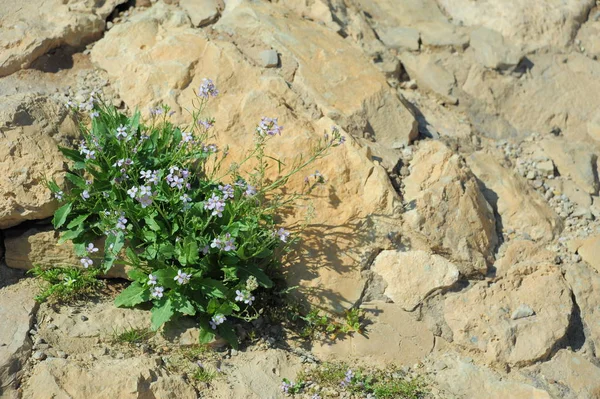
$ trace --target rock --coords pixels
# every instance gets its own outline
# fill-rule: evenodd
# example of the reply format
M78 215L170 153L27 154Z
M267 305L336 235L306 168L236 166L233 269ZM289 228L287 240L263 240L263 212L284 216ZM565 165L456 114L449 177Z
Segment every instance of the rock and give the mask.
M536 164L536 169L540 172L545 176L554 176L554 164L551 159L546 161L538 162Z
M79 136L74 122L68 115L68 111L65 106L50 98L34 94L21 93L3 97L0 107L0 175L5 176L0 185L0 229L6 229L27 220L40 219L52 216L58 204L50 192L42 182L44 178L50 179L55 178L61 185L65 159L58 149L57 144L65 145Z
M366 322L368 326L368 334L364 335L356 333L337 340L331 343L315 341L311 351L319 358L325 360L342 360L346 362L359 361L363 364L375 367L381 367L391 364L398 366L412 365L420 361L431 352L434 346L434 336L427 328L424 322L416 320L415 315L404 311L396 304L375 301L363 303L361 307L365 312Z
M411 28L393 27L391 28L385 28L377 29L378 36L387 47L398 50L404 50L419 51L419 42L420 36L418 30Z
M419 29L421 33L421 40L424 46L435 47L451 46L461 49L466 48L469 43L469 36L465 29L450 23L437 21L420 24Z
M451 104L458 104L458 98L453 95L453 90L456 85L456 80L453 74L445 69L443 65L431 55L415 56L406 52L400 55L401 62L411 78L416 80L419 87L430 91L437 95L443 100Z
M4 15L3 24L0 30L0 48L4 49L0 57L0 77L8 75L28 66L36 59L50 50L63 45L70 46L79 46L84 45L100 37L104 30L106 17L110 14L117 5L125 2L125 0L109 0L98 3L93 2L81 1L66 3L60 0L41 1L36 0L23 3L12 1L1 3L0 15Z
M0 320L2 320L2 328L0 328L0 396L9 398L16 397L16 390L19 386L25 363L30 354L32 347L32 342L27 333L31 329L38 306L34 300L35 292L35 286L28 280L24 280L16 284L9 286L0 289Z
M18 269L29 270L35 265L39 265L44 267L65 266L72 266L81 267L80 258L76 255L72 242L68 242L58 245L59 233L50 226L44 227L33 227L26 230L19 228L10 229L5 231L5 241L6 249L5 261L7 266ZM129 268L122 265L116 265L104 276L112 278L119 278L128 279L127 272ZM102 264L104 249L104 242L101 240L94 243L99 250L96 256L91 256L94 266L98 266Z
M512 313L511 318L513 320L515 320L528 317L535 315L535 312L530 306L522 304Z
M597 163L597 155L586 144L563 139L545 139L540 144L544 151L552 160L556 166L558 171L561 176L570 177L584 190L588 193L594 195L598 192L599 187Z
M468 166L482 183L483 194L488 201L495 209L500 216L500 223L504 230L512 229L527 234L534 240L551 241L562 229L562 221L549 206L541 196L530 188L524 180L509 170L503 167L489 154L479 151L466 158Z
M471 30L470 43L470 47L475 53L475 57L479 63L488 68L500 70L510 70L515 68L521 60L521 55L518 49L505 42L504 38L501 34L494 30L483 27Z
M600 234L587 239L581 242L576 251L582 258L586 262L595 270L600 273Z
M573 292L576 303L579 306L587 337L593 342L595 347L600 347L600 275L595 271L583 263L578 263L565 266L565 277Z
M219 18L218 4L217 0L179 0L179 6L186 11L195 27L203 27L213 23Z
M33 359L37 361L42 361L46 359L47 355L42 351L41 351L37 350L39 351L34 352L32 356Z
M481 192L473 175L460 158L440 142L434 141L422 142L411 163L411 173L405 180L404 201L410 206L404 215L408 231L412 230L418 233L418 237L413 237L415 241L426 240L428 248L444 248L463 275L470 276L477 274L485 274L488 262L492 262L492 254L497 242L496 227L492 210Z
M69 359L52 358L37 364L33 369L31 376L23 389L24 397L35 399L51 397L60 398L93 396L98 399L121 398L126 399L130 398L151 397L170 399L195 399L197 395L193 387L187 383L180 377L172 376L155 360L147 358L137 358L119 359L101 358L88 365L83 362Z
M493 282L481 282L473 284L471 288L463 292L447 295L444 305L444 319L453 332L454 343L480 351L486 362L513 367L525 366L547 358L557 343L566 335L573 308L571 293L559 269L552 264L542 263L532 267L528 264L516 265L505 275ZM513 320L510 315L526 302L535 312L534 316Z
M278 66L279 62L279 57L276 51L274 50L265 50L260 53L261 65L262 66L266 68L273 68Z
M565 349L561 349L550 361L540 364L537 368L540 374L544 376L547 381L553 380L553 384L561 384L567 387L574 394L572 398L590 399L597 398L600 391L600 369L580 354L569 351Z
M591 0L569 0L556 4L551 0L538 1L534 4L513 0L498 2L494 0L488 0L473 2L469 0L439 0L440 7L445 10L454 21L470 26L481 26L498 31L505 37L519 44L526 44L530 49L534 49L546 46L566 46L572 38L573 33L585 19L595 2Z
M461 358L455 353L447 353L432 361L437 371L429 375L437 387L462 398L479 398L484 391L487 399L550 399L551 397L547 392L530 385L506 377L486 367L477 365L468 359Z
M375 259L371 269L375 273L382 277L386 285L384 293L387 297L407 311L413 311L429 294L438 289L450 287L459 280L459 272L456 266L442 257L430 254L424 251L415 251L403 252L388 250L380 253Z

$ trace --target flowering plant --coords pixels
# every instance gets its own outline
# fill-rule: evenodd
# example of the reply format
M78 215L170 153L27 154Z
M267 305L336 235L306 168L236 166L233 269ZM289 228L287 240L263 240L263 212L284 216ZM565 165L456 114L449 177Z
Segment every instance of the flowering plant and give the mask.
M60 242L71 240L84 268L100 267L106 273L116 262L129 266L128 276L134 281L114 300L117 306L133 306L150 301L152 326L155 330L169 320L182 315L196 316L202 329L201 342L209 342L217 333L235 346L238 340L230 322L235 318L250 320L256 315L254 304L257 290L272 288L270 272L282 250L291 240L289 232L274 223L273 217L277 210L297 197L286 198L278 192L291 176L325 155L330 148L343 144L344 138L337 129L316 143L309 157L296 159L288 172L269 182L264 176L272 157L265 155L266 142L283 132L276 118L262 118L255 130L255 145L240 162L232 164L223 175L220 171L228 151L211 143L214 119L202 117L205 104L219 92L210 80L205 79L193 103L192 124L183 128L170 123L168 106L152 109L148 123L142 123L139 110L131 118L103 103L93 93L89 100L79 106L78 116L91 123L79 123L83 139L77 149L59 148L72 163L65 176L67 184L62 190L54 180L47 184L62 205L54 214L53 227L63 230ZM258 162L242 177L242 165L252 158ZM105 247L102 252L96 245Z

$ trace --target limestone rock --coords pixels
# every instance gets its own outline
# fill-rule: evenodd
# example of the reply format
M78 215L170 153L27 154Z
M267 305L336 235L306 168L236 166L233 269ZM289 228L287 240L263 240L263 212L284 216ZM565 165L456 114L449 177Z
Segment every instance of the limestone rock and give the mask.
M584 190L590 194L596 194L599 188L597 162L597 156L591 148L585 144L580 142L574 142L562 139L547 139L542 141L541 145L545 152L554 162L560 175L571 178Z
M98 359L89 366L79 361L68 359L53 358L37 364L34 368L32 374L23 390L25 397L34 399L52 397L56 398L85 397L94 397L99 399L120 398L129 399L147 397L193 399L198 398L194 388L187 383L180 377L171 376L161 365L161 359L136 358L118 359Z
M523 268L527 267L533 270L541 263L555 263L556 253L546 249L540 244L535 243L529 240L511 240L507 244L501 257L493 264L496 271L496 275L503 276L509 274L516 268Z
M24 365L31 351L32 343L28 334L33 324L36 310L38 306L34 300L35 288L31 281L25 280L11 286L0 288L0 320L2 320L2 328L0 328L0 398L17 398L16 389L19 385Z
M419 33L416 29L410 28L395 27L391 28L382 28L377 30L379 36L382 42L388 47L392 49L418 51L419 49Z
M460 22L470 26L481 26L498 31L507 38L517 43L527 44L533 49L549 45L564 46L568 44L573 34L586 17L595 2L591 0L569 0L557 3L552 0L545 0L533 3L516 0L503 1L487 0L473 2L469 0L439 0L439 4L456 22Z
M7 266L18 269L29 270L35 265L40 265L45 267L62 266L72 266L81 267L80 258L76 255L72 242L68 241L60 245L58 244L59 232L55 231L51 226L45 227L33 227L26 230L16 228L6 231L5 243L6 247L5 261ZM106 277L128 279L127 270L123 265L116 265L107 273ZM91 256L95 267L101 265L104 251L103 241L101 240L95 243L99 250L96 256Z
M516 67L522 57L516 48L506 43L502 35L491 29L481 27L471 31L470 47L474 50L476 59L485 67L494 69L503 70L510 69Z
M452 93L456 85L456 80L453 74L446 69L434 56L415 56L406 52L399 55L403 65L411 78L416 80L420 88L423 88L432 92L437 95L443 100L451 104L458 104L458 98Z
M498 279L494 282L478 282L464 292L448 295L445 301L444 318L452 330L454 342L459 345L481 351L487 362L520 367L547 358L556 344L565 336L573 308L571 292L562 276L561 271L554 265L542 263L533 268L528 265L518 265L507 275ZM523 304L527 304L536 314L532 316L513 320L510 315Z
M409 209L404 215L409 228L417 232L428 241L430 247L442 248L451 254L450 259L455 262L460 272L467 276L485 272L497 242L495 221L491 208L480 191L473 175L456 154L440 142L434 141L422 142L411 163L411 174L404 180L405 186L404 199Z
M202 27L210 24L216 21L219 15L217 0L179 0L179 4L188 14L192 22L195 27Z
M447 353L432 361L432 368L437 371L430 374L430 378L442 389L459 397L466 398L478 398L485 392L485 397L491 399L550 399L551 397L547 392L530 385L505 377L487 367L477 365L470 359L460 358L456 353Z
M406 365L412 365L418 362L430 353L434 346L434 336L427 328L424 322L418 321L413 314L402 310L398 305L381 302L367 302L360 306L365 312L368 324L368 335L362 335L356 333L343 339L339 339L331 343L321 342L315 342L312 348L312 352L321 359L330 360L341 360L348 361L354 359L364 364L381 367L387 364Z
M374 261L371 270L381 276L386 284L384 294L394 302L407 311L412 311L432 292L438 289L452 286L459 279L459 272L456 266L441 256L430 254L424 251L415 251L403 252L388 250L380 253Z
M562 348L550 361L540 364L538 368L540 373L547 380L552 380L567 387L573 394L572 398L591 399L597 398L600 391L600 368L595 365L581 355Z
M110 0L99 2L80 0L65 2L61 0L52 0L48 1L36 0L24 2L11 0L0 3L0 15L4 15L2 27L0 27L0 46L3 50L0 56L0 77L8 75L20 69L28 67L31 62L51 49L62 45L73 46L84 45L100 37L105 27L105 19L117 5L125 2L125 0Z
M511 229L528 234L533 240L551 241L562 229L562 222L541 196L530 188L524 180L498 163L490 154L481 151L474 153L465 159L473 172L483 184L483 194L501 217L501 225L504 230Z
M573 292L576 301L580 309L582 319L588 336L592 341L596 347L600 347L600 274L599 274L583 263L578 263L565 266L565 277Z
M43 182L44 178L49 179L54 178L61 184L65 159L58 149L57 144L66 145L79 136L76 127L63 104L49 98L33 94L17 94L3 97L0 107L0 173L3 177L0 182L0 229L6 229L27 220L41 219L51 216L58 205Z
M586 262L600 274L600 236L594 236L583 241L578 248L577 252L585 262Z
M262 64L263 67L268 68L277 67L279 63L279 57L276 51L272 50L265 50L260 53L260 57Z

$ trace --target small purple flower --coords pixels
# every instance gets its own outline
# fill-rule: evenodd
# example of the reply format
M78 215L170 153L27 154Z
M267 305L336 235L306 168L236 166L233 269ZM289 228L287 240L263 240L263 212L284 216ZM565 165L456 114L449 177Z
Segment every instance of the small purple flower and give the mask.
M152 195L151 188L150 186L140 186L139 189L139 195L141 196L145 196Z
M226 186L219 185L218 188L222 193L223 195L223 200L227 200L229 198L234 198L234 191L233 187L229 184L225 185Z
M219 92L211 79L204 78L198 92L198 96L204 98L208 99L210 96L214 97L218 96Z
M54 193L55 198L60 201L62 200L64 195L63 191L58 191Z
M117 139L126 138L127 138L127 127L126 127L121 124L117 129L116 135Z
M290 233L290 232L282 228L279 228L275 233L279 238L282 242L286 243L289 237Z
M210 250L210 246L208 245L206 245L206 246L202 248L202 251L203 255L207 255L208 254Z
M213 127L215 122L214 119L208 119L206 120L198 120L198 125L202 126L206 130L208 130Z
M261 136L273 136L278 134L281 135L281 131L283 130L283 126L279 126L276 118L262 117L261 121L256 129L257 133Z
M163 296L164 288L161 286L155 286L151 295L156 298L162 298Z
M150 110L150 115L154 117L163 114L163 109L159 107L155 108L150 107L149 112Z
M182 132L182 142L184 143L188 143L193 141L193 137L192 133L188 132Z
M190 281L191 275L188 274L179 270L178 271L178 272L174 279L178 284L182 285L186 284Z
M148 194L140 196L137 198L143 208L145 208L151 205L153 201L153 198L149 195Z
M85 257L80 260L80 261L84 268L87 268L93 265L93 261L89 257Z
M92 160L96 159L95 152L96 151L90 150L92 151L87 151L86 155L86 159L92 159Z
M226 318L224 315L220 314L215 314L212 318L210 322L209 322L213 330L217 328L217 326L223 323L226 319Z
M99 112L94 110L95 111L91 111L89 115L92 119L99 117Z
M257 192L256 188L254 186L250 185L248 185L244 193L247 196L254 196Z
M90 197L89 191L87 190L85 190L81 193L81 197L85 200L89 199Z
M96 246L92 243L89 243L86 249L88 253L94 253L99 251L99 249L95 247Z
M235 300L239 302L243 302L251 306L253 302L255 299L255 297L251 295L251 293L245 290L241 291L240 290L236 290L236 295Z
M235 243L235 239L231 237L230 233L226 233L225 238L223 250L228 252L231 251L235 251L237 248Z
M127 193L131 198L135 198L137 194L138 190L138 188L137 187L133 187L128 190L127 189Z
M126 230L126 225L128 221L124 216L120 216L116 225L116 228L124 230L125 228Z
M212 210L212 216L217 215L218 217L222 217L222 212L224 211L225 207L225 202L213 193L211 198L209 198L206 202L204 206L204 208L208 210Z
M211 248L215 248L220 249L222 248L223 243L221 239L217 237L216 239L215 237L210 245Z
M147 285L155 285L157 284L157 280L156 276L155 276L151 274L148 275L149 281L148 279Z

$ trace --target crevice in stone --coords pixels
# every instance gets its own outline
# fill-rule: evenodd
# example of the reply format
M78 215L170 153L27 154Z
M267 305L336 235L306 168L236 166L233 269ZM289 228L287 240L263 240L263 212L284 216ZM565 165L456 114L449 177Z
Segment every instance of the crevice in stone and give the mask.
M113 20L118 17L120 13L124 12L135 7L136 0L129 0L125 2L116 6L112 12L108 15L105 21L106 23L115 21Z
M592 344L587 342L585 332L585 327L582 320L580 308L573 293L570 294L573 302L573 306L566 333L563 338L557 341L553 347L549 351L548 355L540 360L550 359L559 349L569 348L574 351L582 350L586 346L590 347L595 352Z

